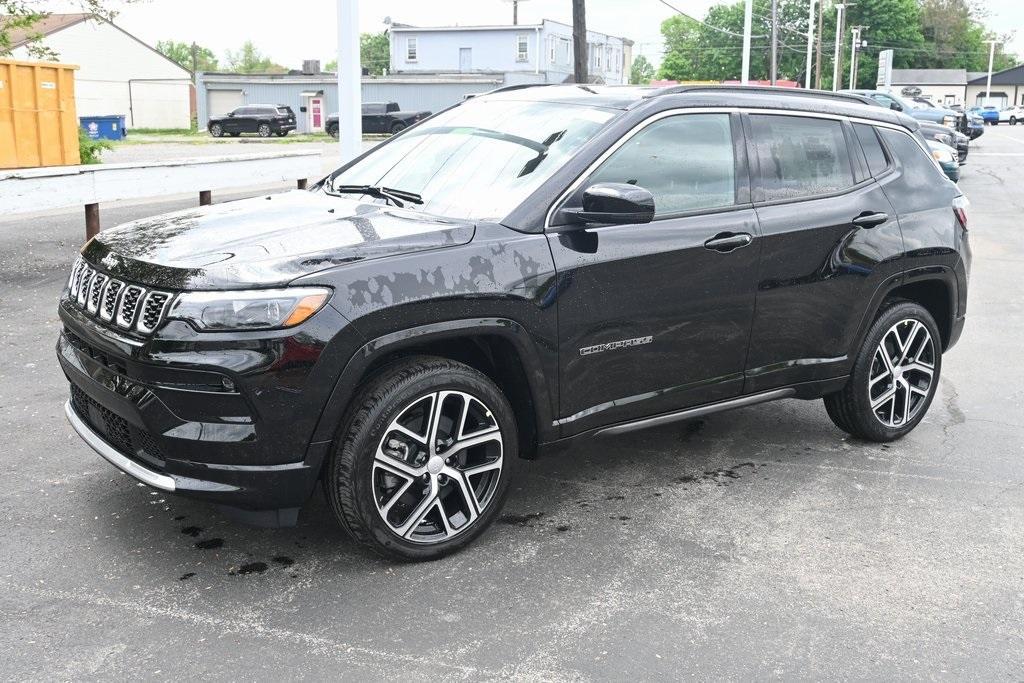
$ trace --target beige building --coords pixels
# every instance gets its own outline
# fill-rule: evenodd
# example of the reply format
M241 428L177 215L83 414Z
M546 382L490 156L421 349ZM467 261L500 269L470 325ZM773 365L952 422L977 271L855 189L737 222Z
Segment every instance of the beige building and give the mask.
M987 104L986 91L987 72L968 72L962 69L894 69L892 76L892 90L906 97L923 97L941 105L981 106ZM991 104L1001 108L1014 104L1024 104L1024 64L993 73L992 82Z
M44 45L56 53L60 61L80 66L75 75L77 116L125 115L127 128L188 128L191 124L191 72L166 57L145 43L111 23L87 14L51 14L38 22L31 31L15 31L12 37L12 55L15 59L32 60L27 47L31 34L42 34Z

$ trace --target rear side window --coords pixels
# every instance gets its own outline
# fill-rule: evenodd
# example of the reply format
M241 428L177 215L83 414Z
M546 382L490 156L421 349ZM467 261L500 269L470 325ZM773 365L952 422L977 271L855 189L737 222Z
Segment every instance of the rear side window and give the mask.
M892 203L900 214L922 211L935 208L936 197L943 196L935 190L943 185L939 178L945 179L944 175L929 155L910 134L886 128L879 128L879 134L901 170L898 192L887 192Z
M656 216L696 210L731 206L735 203L736 173L730 118L728 114L691 114L674 116L659 120L647 126L616 150L590 178L590 183L605 182L630 183L651 191L655 199Z
M277 114L282 115L287 115L291 114L291 111L290 107L280 107L276 109Z
M840 121L805 117L773 115L752 115L750 119L760 173L761 201L793 199L831 194L851 187L855 184L846 141Z
M874 127L866 124L854 124L854 128L867 161L869 171L872 176L877 176L883 173L888 166L888 161L882 148L876 133Z

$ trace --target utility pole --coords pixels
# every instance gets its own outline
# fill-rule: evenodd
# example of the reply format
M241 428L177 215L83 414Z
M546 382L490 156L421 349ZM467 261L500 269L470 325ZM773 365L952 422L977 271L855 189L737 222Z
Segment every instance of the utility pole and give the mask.
M744 14L743 50L742 55L742 66L741 83L746 86L749 82L750 59L752 26L752 10L753 0L746 0Z
M859 45L859 40L861 28L859 25L851 29L852 36L851 45L851 59L849 81L851 88L856 88L856 73Z
M585 0L572 0L574 51L574 76L576 83L584 84L588 82L588 51L585 9Z
M777 27L778 19L778 0L772 0L771 5L771 48L770 71L770 83L772 86L776 85L777 77L777 65L778 33Z
M986 88L986 93L985 106L991 106L991 84L993 68L995 46L1001 43L1001 41L989 40L990 50Z
M337 71L339 102L339 144L342 164L349 162L360 154L362 129L361 102L361 68L359 44L358 0L337 0L337 8L338 66Z
M513 18L512 25L518 25L518 6L520 2L524 2L528 0L502 0L505 2L510 2L512 6L513 14Z
M805 88L810 90L811 86L812 58L814 39L815 0L810 0L809 5L808 34L805 74Z
M820 90L822 86L822 61L823 47L822 43L823 29L824 0L822 0L820 8L818 12L818 26L816 40L815 81L815 88Z
M835 92L839 90L841 85L841 66L842 48L843 24L843 15L846 5L838 2L835 6L837 12L835 42L832 91Z

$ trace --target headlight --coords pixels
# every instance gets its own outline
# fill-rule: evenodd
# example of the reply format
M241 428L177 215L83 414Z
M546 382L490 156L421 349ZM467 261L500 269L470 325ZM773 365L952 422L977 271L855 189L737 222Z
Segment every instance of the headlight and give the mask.
M168 318L187 321L197 329L203 331L252 330L293 327L305 321L322 308L331 294L330 289L310 287L240 291L208 291L186 292L178 295L168 312Z
M949 150L943 149L932 149L932 155L939 163L951 163L955 161L953 154Z

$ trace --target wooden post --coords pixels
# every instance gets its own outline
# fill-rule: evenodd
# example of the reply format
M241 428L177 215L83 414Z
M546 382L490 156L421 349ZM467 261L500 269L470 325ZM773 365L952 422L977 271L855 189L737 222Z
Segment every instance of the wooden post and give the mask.
M100 223L99 204L95 203L85 205L86 233L86 240L88 241L98 234L100 230Z
M297 189L302 190L308 189L307 188L307 179L303 178L299 179L297 179Z
M212 204L212 194L210 190L204 190L199 192L199 200L200 206L206 206Z

